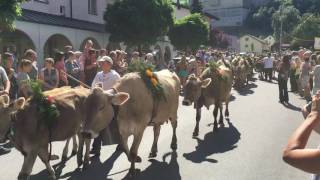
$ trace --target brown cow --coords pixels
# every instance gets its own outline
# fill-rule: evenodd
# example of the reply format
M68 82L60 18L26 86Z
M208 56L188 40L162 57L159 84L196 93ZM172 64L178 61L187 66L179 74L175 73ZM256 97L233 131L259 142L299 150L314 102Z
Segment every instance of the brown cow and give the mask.
M151 93L138 73L131 73L127 74L114 86L114 90L107 91L105 92L98 88L94 89L92 93L88 96L86 105L88 109L86 123L84 130L91 138L97 136L99 131L108 125L113 117L114 111L111 104L118 104L112 99L115 97L120 96L122 106L119 107L119 111L117 117L116 117L118 125L122 147L127 156L129 161L131 162L130 175L133 175L135 168L135 162L140 162L141 158L137 155L139 146L145 129L148 125L152 124L154 127L154 140L151 151L150 157L156 156L157 152L157 143L160 131L160 127L162 124L170 119L173 129L173 133L171 147L173 150L177 150L176 126L177 128L177 115L180 86L180 81L176 74L166 70L155 72L164 90L165 100L155 100ZM130 135L134 136L133 143L129 151L127 140ZM123 93L117 93L113 95L114 91ZM128 94L130 94L130 97L128 101Z
M49 162L49 158L48 145L50 140L53 141L63 141L70 138L78 133L84 120L85 114L86 112L84 108L85 100L90 91L88 89L82 88L71 89L67 90L62 88L63 92L59 92L59 89L53 97L55 105L56 105L61 115L57 119L51 130L51 139L49 140L49 128L42 119L37 107L37 102L35 102L31 99L26 100L23 106L20 101L16 102L22 107L16 112L11 121L11 132L10 139L18 150L24 155L24 160L22 168L17 179L28 179L33 167L36 158L38 155L45 165L50 174L50 178L55 179L55 174ZM88 164L89 160L89 144L85 144L87 145L85 160L85 164ZM77 155L82 157L82 144ZM81 136L79 136L80 142L83 142Z
M218 108L220 108L220 118L219 123L222 127L224 125L223 120L223 116L222 112L223 110L222 103L225 102L226 104L225 116L228 117L229 115L229 111L228 107L231 89L232 89L232 73L230 69L226 67L223 63L219 62L219 67L215 68L207 68L201 75L199 79L193 75L189 76L185 89L185 93L183 102L183 105L190 106L193 102L196 110L196 125L192 136L198 136L199 132L199 124L201 117L201 109L204 105L208 109L213 104L215 105L214 112L214 130L217 130L218 126L217 121Z

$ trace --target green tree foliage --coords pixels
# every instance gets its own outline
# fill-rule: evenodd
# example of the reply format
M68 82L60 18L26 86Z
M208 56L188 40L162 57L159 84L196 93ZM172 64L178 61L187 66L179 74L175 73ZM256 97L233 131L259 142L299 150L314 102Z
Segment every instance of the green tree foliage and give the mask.
M262 33L270 34L269 33L273 32L273 29L271 25L272 23L272 15L276 12L279 7L281 3L280 1L276 0L271 0L273 1L269 1L266 5L257 7L251 9L245 22L245 24L248 28L255 29L260 29L258 30Z
M287 6L283 6L282 11L281 12L281 8L275 12L272 16L272 26L274 31L274 35L276 39L279 39L280 35L281 27L281 19L283 22L283 40L286 42L290 41L290 35L292 32L294 27L297 26L300 21L301 18L299 10L294 7L295 6L289 5Z
M20 4L27 0L0 0L0 30L14 30L14 22L16 19L18 17L22 15L22 10Z
M173 8L170 0L121 0L123 1L118 1L113 4L108 5L106 12L104 15L104 19L106 22L106 30L111 32L110 41L115 42L123 42L127 45L132 46L139 46L147 44L152 44L156 42L158 37L166 35L168 31L170 26L172 26L174 22L173 13Z
M293 37L292 46L297 47L301 46L308 47L313 46L314 42L314 37L320 37L320 16L318 15L317 15L306 13L306 15L305 13L301 19L301 20L300 24L295 27L292 34Z
M193 1L191 5L191 9L190 10L192 14L196 13L200 13L201 15L202 11L202 8L203 10L201 2L198 0L193 0Z
M200 14L196 13L197 14L192 14L183 18L184 19L177 20L174 24L174 25L170 30L168 34L172 44L174 45L176 49L181 50L185 50L189 48L193 49L194 50L200 47L200 45L207 43L209 34L209 24L204 20Z
M292 4L302 13L300 14L309 13L319 13L320 11L320 1L318 0L292 0Z

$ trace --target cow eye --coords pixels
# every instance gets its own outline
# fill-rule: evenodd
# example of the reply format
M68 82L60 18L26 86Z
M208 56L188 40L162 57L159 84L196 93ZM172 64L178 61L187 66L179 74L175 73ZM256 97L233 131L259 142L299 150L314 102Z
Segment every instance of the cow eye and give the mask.
M101 111L105 108L105 104L103 104L99 109L99 111Z

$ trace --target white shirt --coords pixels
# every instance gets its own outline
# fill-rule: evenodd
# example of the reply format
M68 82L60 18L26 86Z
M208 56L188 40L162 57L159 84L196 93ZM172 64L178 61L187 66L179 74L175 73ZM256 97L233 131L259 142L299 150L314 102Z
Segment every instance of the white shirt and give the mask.
M268 58L270 57L266 57L263 59L264 63L264 68L273 68L273 64L274 58L272 57Z
M102 88L103 90L107 90L111 89L114 85L120 78L120 76L116 71L112 70L111 71L105 74L103 71L97 73L94 79L92 84L92 88L96 87L96 85L100 83L102 84Z

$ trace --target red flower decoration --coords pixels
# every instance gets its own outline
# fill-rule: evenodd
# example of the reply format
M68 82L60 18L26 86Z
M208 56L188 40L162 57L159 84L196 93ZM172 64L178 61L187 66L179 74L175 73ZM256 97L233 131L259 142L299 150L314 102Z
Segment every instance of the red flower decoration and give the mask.
M54 99L52 96L48 96L47 99L47 100L51 105L53 103Z

